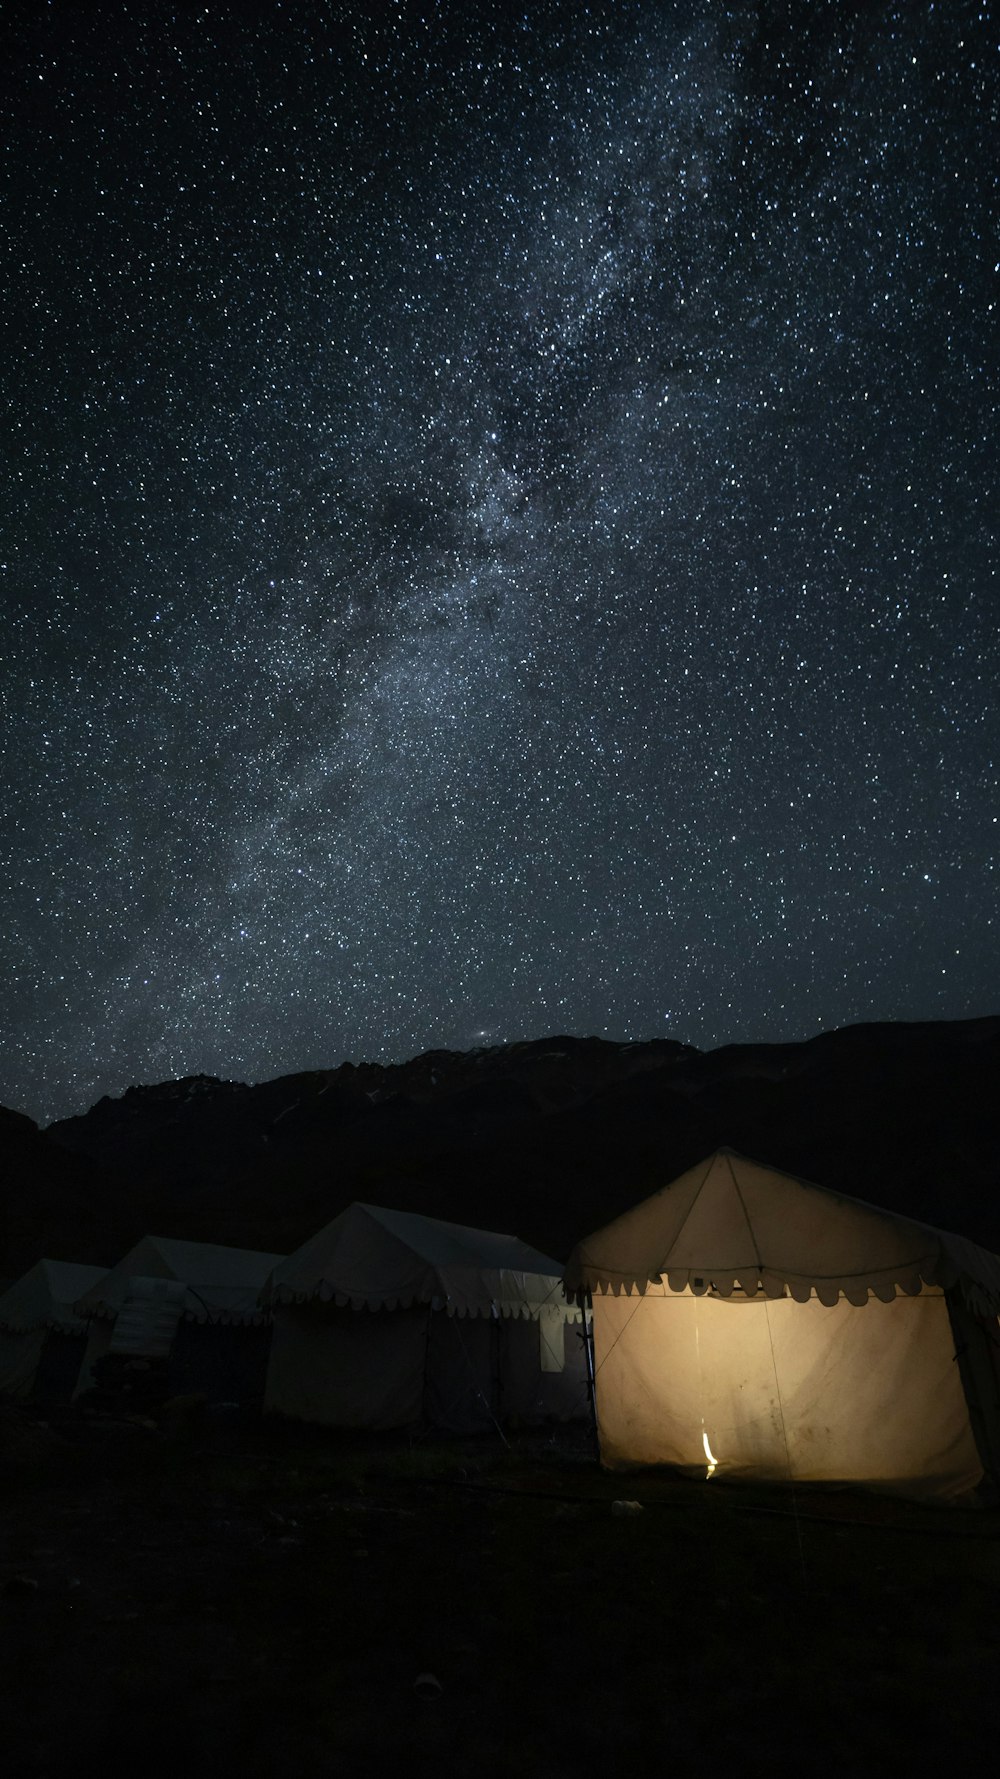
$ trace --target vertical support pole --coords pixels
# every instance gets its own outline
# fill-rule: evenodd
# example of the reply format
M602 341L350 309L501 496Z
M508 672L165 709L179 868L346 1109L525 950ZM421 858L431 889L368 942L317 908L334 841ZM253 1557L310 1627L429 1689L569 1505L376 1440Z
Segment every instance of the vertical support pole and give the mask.
M493 1327L491 1337L491 1364L496 1412L494 1418L499 1428L503 1425L505 1407L503 1385L503 1336L504 1324L498 1305L494 1303L492 1309Z
M592 1332L592 1322L588 1322L588 1311L592 1312L592 1299L590 1291L583 1286L577 1294L582 1316L582 1336L584 1347L588 1397L591 1415L591 1424L595 1457L599 1462L600 1450L596 1396L596 1376Z

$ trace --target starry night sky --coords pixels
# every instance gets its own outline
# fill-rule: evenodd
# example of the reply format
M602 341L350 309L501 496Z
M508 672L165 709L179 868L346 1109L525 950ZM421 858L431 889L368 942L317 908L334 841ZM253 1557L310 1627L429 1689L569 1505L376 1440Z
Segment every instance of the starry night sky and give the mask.
M3 42L2 601L6 796L0 818L4 1027L0 1099L45 1119L85 1108L102 1092L199 1070L242 1078L565 1032L699 1043L802 1037L856 1019L959 1017L998 1010L1000 611L995 581L999 29L991 6L809 0L794 4L396 4L136 7L52 3L7 8Z

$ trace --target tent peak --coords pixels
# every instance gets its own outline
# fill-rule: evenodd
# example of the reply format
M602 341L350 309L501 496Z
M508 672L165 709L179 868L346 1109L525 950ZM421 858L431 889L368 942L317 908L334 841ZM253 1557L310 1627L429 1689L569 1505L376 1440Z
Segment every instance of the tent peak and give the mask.
M812 1291L834 1302L839 1294L863 1303L870 1293L882 1296L958 1286L975 1313L995 1315L1000 1307L1000 1259L962 1237L752 1160L731 1149L719 1149L577 1245L566 1268L566 1290L644 1291L665 1280L671 1291L714 1289L726 1297L734 1291L808 1297Z
M318 1299L356 1308L389 1308L421 1304L447 1308L449 1314L534 1316L557 1300L562 1304L560 1263L513 1236L356 1201L274 1269L262 1295L263 1302L306 1302Z

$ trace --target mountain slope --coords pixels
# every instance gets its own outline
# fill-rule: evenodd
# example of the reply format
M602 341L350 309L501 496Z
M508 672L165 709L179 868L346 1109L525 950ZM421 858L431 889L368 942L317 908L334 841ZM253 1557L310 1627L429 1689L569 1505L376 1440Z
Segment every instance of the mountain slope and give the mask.
M251 1086L205 1078L132 1089L119 1100L103 1100L86 1115L51 1126L45 1140L97 1165L132 1212L165 1233L287 1252L356 1197L507 1230L561 1257L576 1239L722 1144L880 1204L936 1221L1000 1251L1000 1018L964 1022L846 1027L799 1044L729 1046L706 1054L672 1042L628 1045L562 1037L468 1053L431 1052L400 1066L346 1065Z

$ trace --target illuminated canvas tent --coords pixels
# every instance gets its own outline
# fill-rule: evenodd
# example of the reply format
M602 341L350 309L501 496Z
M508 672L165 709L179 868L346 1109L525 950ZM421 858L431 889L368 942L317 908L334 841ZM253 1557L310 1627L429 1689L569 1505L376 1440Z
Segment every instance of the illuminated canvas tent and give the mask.
M86 1323L72 1308L77 1299L101 1280L106 1268L43 1259L0 1295L0 1395L54 1401L70 1399L78 1378L86 1341Z
M588 1412L580 1312L563 1299L559 1264L513 1237L365 1204L353 1204L275 1270L262 1299L275 1315L264 1407L290 1416L339 1427L386 1429L422 1424L458 1432L474 1431L503 1420L568 1419Z
M76 1308L90 1321L87 1347L78 1393L93 1385L92 1364L107 1353L167 1361L170 1391L177 1394L200 1393L214 1400L247 1401L261 1398L267 1358L268 1317L258 1304L259 1292L282 1255L156 1236L146 1236L88 1291L79 1297Z
M602 1461L611 1468L662 1463L705 1475L866 1485L912 1496L950 1498L1000 1474L1000 1259L968 1241L777 1172L722 1149L578 1245L567 1266L566 1290L592 1302L597 1415Z

